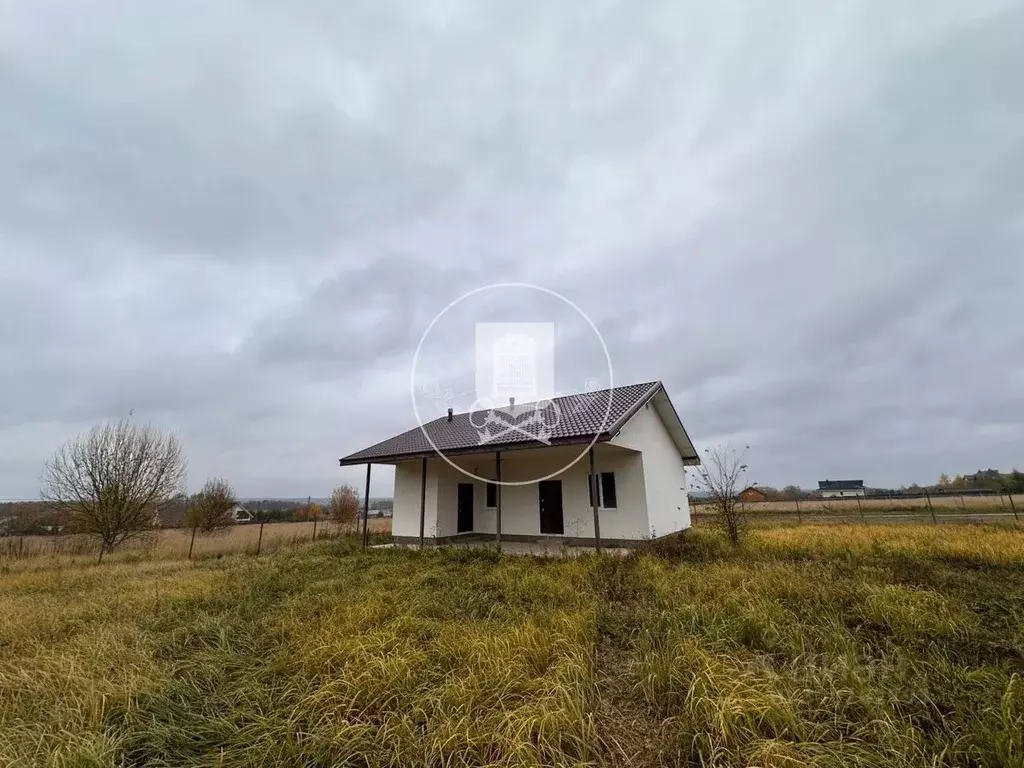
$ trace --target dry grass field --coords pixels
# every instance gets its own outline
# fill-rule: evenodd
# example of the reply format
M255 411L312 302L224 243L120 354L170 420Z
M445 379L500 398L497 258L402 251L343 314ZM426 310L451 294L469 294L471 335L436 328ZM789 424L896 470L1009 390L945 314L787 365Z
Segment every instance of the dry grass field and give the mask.
M0 575L0 766L205 766L716 766L1024 766L1024 531L990 525L886 526L834 524L755 528L739 552L709 530L696 530L627 557L594 556L560 559L502 556L490 550L363 550L348 536L282 548L266 556L117 560L99 566L43 567Z
M12 566L12 561L39 560L87 560L98 557L99 545L95 539L87 536L68 535L64 536L40 536L10 537L0 540L0 566ZM192 537L192 529L161 529L126 543L111 555L104 557L137 559L143 557L158 559L174 559L187 557ZM196 534L192 557L205 557L235 553L252 553L256 551L260 533L260 524L240 524L229 527L208 535ZM313 522L284 522L263 525L261 552L271 552L280 548L313 539ZM316 527L317 538L338 536L347 532L334 523L319 521ZM370 531L379 534L390 534L391 519L370 519L369 524Z
M800 511L806 513L834 513L842 515L857 515L862 510L866 513L907 512L928 513L928 498L876 498L864 497L858 502L856 498L810 499L798 501ZM1008 495L996 496L932 496L931 501L932 506L937 512L950 511L987 513L1012 511ZM777 514L797 514L797 502L790 500L745 503L742 508L753 515L758 513ZM709 503L691 499L691 507L697 514L711 512L713 507ZM1012 498L1018 512L1024 517L1024 494L1016 494Z

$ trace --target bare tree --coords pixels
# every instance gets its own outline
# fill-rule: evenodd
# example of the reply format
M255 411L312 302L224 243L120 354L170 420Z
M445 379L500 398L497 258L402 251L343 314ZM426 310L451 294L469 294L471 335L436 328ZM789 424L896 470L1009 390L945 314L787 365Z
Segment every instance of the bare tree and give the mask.
M234 521L232 511L236 504L234 492L228 481L220 478L209 478L201 490L191 497L185 517L186 526L193 528L204 534L208 534L231 525Z
M784 487L781 492L780 492L784 499L789 500L795 500L800 498L802 494L801 487L791 484Z
M173 434L165 434L149 426L136 426L126 419L97 426L62 445L44 466L41 496L55 510L66 513L75 530L97 536L101 542L99 559L127 539L152 529L158 508L181 490L185 479L186 465L179 441Z
M717 522L725 532L734 547L738 547L746 525L746 515L738 501L737 494L739 489L747 486L744 480L747 469L744 459L748 446L741 452L725 447L717 447L705 449L706 456L699 467L696 486L708 494L712 506L716 511Z
M335 522L343 526L351 525L357 521L359 508L359 495L357 490L349 485L340 485L333 490L328 505L328 514Z

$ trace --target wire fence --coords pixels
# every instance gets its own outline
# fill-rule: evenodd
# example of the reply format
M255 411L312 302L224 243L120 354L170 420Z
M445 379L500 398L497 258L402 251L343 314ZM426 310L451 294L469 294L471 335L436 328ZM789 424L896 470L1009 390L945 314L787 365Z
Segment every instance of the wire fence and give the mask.
M342 525L321 519L301 522L257 522L231 525L205 535L192 528L166 528L147 531L130 539L116 548L114 554L127 553L135 557L153 559L194 559L240 553L259 555L316 539L328 538L357 533L356 523ZM9 535L0 538L0 561L24 560L41 557L99 559L100 543L96 537L78 533L52 533L48 534ZM371 517L368 522L370 534L390 534L391 520Z
M751 520L794 520L798 522L817 522L858 520L880 522L989 522L998 521L1019 522L1024 511L1024 494L1002 494L995 492L954 492L833 497L829 498L799 498L764 501L737 501L738 507ZM696 522L716 514L714 503L708 500L692 499L691 512Z

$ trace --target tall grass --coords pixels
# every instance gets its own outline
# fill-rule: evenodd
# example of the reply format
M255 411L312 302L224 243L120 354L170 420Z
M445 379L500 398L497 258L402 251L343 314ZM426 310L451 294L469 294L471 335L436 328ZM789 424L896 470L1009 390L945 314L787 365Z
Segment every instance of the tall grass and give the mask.
M952 527L758 529L738 554L710 533L696 532L631 557L515 558L484 551L362 551L350 538L322 541L256 558L237 555L198 561L147 561L10 573L0 579L0 766L162 766L345 765L359 766L614 765L840 766L1024 765L1024 539L1018 530L967 526L950 542L934 537Z

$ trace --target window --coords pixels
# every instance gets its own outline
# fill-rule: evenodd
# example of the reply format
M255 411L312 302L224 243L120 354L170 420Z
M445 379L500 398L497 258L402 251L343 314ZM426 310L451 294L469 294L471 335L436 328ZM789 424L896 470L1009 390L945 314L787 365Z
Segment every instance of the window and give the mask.
M598 506L602 508L617 508L617 501L615 480L615 476L613 472L603 472L598 474ZM588 496L590 505L593 506L593 486L591 482L592 475L588 475Z
M488 508L497 508L497 493L498 487L495 483L487 482L486 485L486 502L485 506Z
M603 503L602 506L606 508L617 508L617 502L614 472L605 472L600 474L601 484L601 495Z

